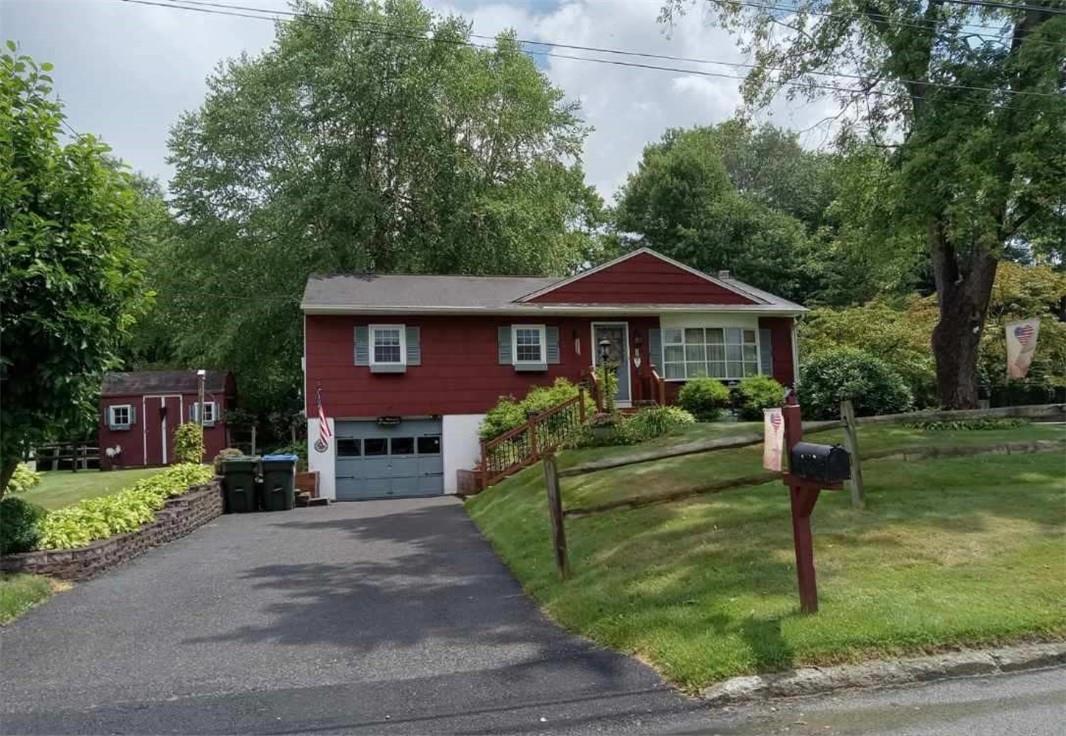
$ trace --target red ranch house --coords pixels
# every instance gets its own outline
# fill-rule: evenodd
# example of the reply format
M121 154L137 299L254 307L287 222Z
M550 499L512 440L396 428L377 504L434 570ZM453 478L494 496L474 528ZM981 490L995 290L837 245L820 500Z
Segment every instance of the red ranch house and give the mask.
M621 408L652 398L648 381L649 361L667 381L669 400L686 378L707 374L731 383L748 375L769 374L787 386L796 383L795 319L805 308L728 277L726 272L711 276L645 248L568 278L383 275L311 276L302 301L310 468L319 471L322 495L340 500L449 493L457 490L457 470L473 468L478 460L478 426L486 411L503 395L522 396L531 386L548 384L561 376L577 382L598 359L597 344L606 339L612 344L612 360L620 363L617 403ZM321 452L314 447L320 431L316 398L319 392L335 439Z
M199 381L196 371L144 371L106 374L102 383L98 440L102 467L129 467L166 465L174 463L174 432L181 423L197 420ZM204 422L205 456L209 460L228 444L225 412L234 405L235 383L231 373L219 371L206 371L205 381Z

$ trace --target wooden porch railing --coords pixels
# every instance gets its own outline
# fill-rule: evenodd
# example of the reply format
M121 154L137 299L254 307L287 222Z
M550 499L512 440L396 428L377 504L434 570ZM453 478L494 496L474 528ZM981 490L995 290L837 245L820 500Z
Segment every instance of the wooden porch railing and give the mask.
M499 481L540 460L544 453L553 450L572 435L586 420L585 392L582 388L577 395L531 418L526 422L490 440L481 440L481 459L478 469L480 489L484 489Z

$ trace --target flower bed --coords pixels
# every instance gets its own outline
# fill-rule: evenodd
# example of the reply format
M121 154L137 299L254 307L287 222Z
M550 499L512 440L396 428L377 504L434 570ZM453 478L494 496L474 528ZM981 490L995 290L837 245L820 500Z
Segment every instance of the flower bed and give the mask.
M126 533L99 540L74 549L51 549L8 555L0 559L0 570L7 572L22 572L46 575L70 581L86 580L110 568L123 563L154 547L171 541L187 534L220 515L223 509L221 486L216 478L208 482L181 488L179 494L163 500L161 508L154 512L151 523Z

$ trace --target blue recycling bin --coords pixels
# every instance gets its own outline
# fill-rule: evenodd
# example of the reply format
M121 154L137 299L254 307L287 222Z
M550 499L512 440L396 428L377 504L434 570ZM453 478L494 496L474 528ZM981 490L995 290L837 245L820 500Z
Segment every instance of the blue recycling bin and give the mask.
M288 454L263 455L260 460L260 466L262 473L261 501L260 506L263 511L279 511L292 510L295 506L295 493L294 489L296 465L298 459L296 455Z

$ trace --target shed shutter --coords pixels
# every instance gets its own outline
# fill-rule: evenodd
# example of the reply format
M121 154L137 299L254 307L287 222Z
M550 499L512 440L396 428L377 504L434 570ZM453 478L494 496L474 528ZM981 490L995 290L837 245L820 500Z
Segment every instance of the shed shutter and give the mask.
M192 402L189 407L189 422L198 422L198 414L199 406L197 402Z
M130 404L129 413L129 421L131 426L136 423L136 410L134 406Z
M549 364L560 364L559 328L556 326L546 326L545 330L546 352L546 362Z
M369 326L356 326L354 332L354 364L358 366L368 366L370 362L369 357Z
M498 364L511 365L513 362L512 355L511 326L500 326L498 329Z
M651 328L648 332L648 348L649 352L648 359L651 364L655 367L660 376L663 374L661 338L661 330L658 328Z
M406 326L406 361L407 365L421 365L420 331L420 327L416 326Z
M768 328L759 328L760 369L760 373L769 376L773 376L773 358L772 331Z

